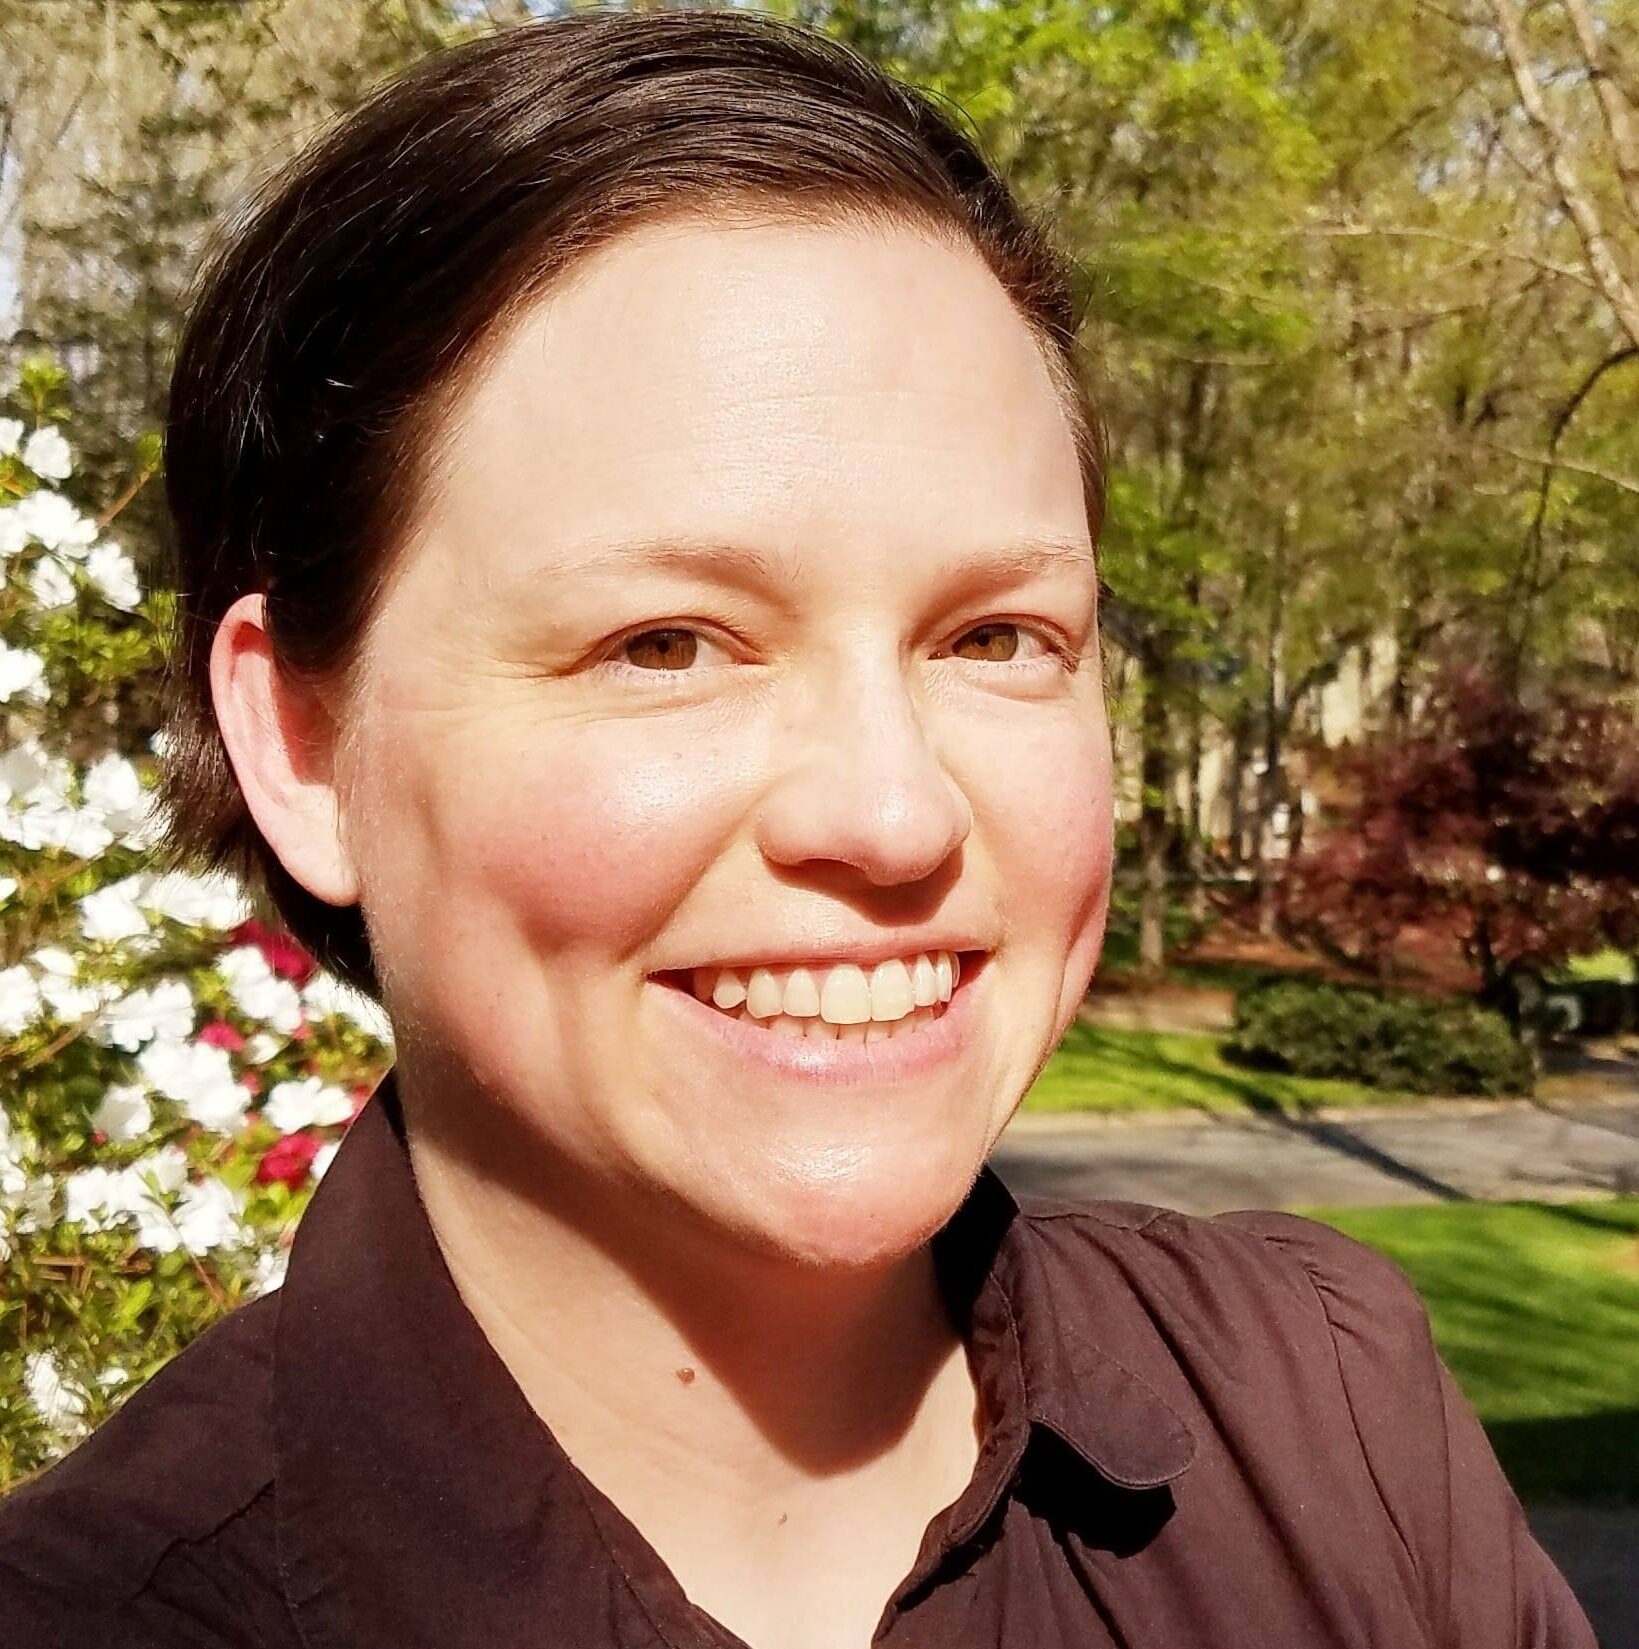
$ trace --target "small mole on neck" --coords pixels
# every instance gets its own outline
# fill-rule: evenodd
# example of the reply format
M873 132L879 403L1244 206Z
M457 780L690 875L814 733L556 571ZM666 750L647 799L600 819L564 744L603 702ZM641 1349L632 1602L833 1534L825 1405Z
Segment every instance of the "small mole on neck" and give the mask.
M676 1376L682 1384L692 1383L696 1377L696 1372L693 1367L686 1366L675 1369Z

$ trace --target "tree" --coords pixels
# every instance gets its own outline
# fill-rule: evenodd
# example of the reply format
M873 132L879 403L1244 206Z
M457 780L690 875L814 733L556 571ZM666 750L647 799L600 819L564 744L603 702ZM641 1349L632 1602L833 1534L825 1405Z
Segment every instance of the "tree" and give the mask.
M1336 757L1341 802L1322 841L1293 868L1288 913L1300 928L1349 961L1385 968L1398 935L1412 923L1449 931L1477 975L1482 1002L1513 1011L1516 975L1560 966L1569 956L1610 945L1629 951L1639 944L1639 722L1617 705L1560 686L1523 705L1497 677L1472 666L1448 671L1405 737L1385 733Z

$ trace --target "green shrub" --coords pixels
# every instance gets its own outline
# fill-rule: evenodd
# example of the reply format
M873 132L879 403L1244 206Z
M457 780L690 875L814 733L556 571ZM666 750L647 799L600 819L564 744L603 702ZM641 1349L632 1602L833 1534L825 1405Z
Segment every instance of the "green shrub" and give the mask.
M1243 1063L1310 1077L1342 1078L1378 1087L1430 1094L1509 1095L1531 1093L1535 1075L1532 1059L1502 1016L1471 1002L1287 978L1264 980L1243 989L1237 996L1235 1027L1225 1051Z

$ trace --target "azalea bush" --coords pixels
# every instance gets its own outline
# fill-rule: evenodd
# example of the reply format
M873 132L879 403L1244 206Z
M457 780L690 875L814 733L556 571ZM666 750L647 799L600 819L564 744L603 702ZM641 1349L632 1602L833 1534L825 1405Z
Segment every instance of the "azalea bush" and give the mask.
M31 362L0 407L0 1489L14 1484L60 1456L218 1315L278 1284L297 1220L344 1132L391 1062L390 1028L378 1007L318 968L233 878L160 865L163 822L154 788L164 731L141 723L154 704L175 605L166 591L144 591L131 555L107 532L121 505L96 513L76 493L64 374L49 362ZM130 496L158 465L152 444L140 449Z

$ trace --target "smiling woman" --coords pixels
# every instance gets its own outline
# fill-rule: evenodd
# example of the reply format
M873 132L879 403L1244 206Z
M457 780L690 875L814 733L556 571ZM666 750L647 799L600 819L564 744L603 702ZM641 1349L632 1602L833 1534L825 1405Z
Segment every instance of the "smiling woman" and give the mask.
M1111 876L1113 785L1096 618L1102 450L1073 356L1077 316L1064 264L965 136L928 100L822 36L741 11L579 12L444 53L382 90L275 179L205 268L175 368L166 457L179 554L167 782L177 852L261 882L295 935L391 1016L398 1064L348 1134L301 1224L283 1287L210 1328L74 1454L0 1507L0 1612L14 1645L169 1643L854 1649L873 1643L1008 1646L1589 1645L1562 1580L1539 1552L1399 1273L1324 1228L1274 1214L1196 1221L1153 1207L1016 1203L985 1159L1073 1017L1099 955Z

